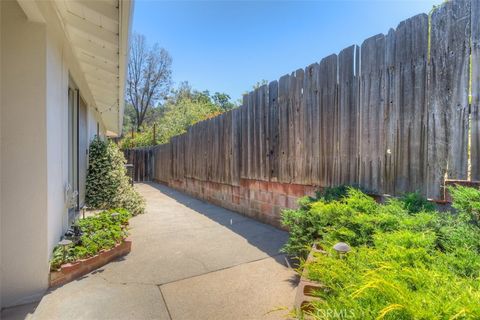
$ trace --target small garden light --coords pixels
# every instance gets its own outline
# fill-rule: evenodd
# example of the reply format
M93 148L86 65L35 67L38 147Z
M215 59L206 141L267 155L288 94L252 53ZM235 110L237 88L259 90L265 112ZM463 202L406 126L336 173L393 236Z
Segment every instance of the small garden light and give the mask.
M338 253L341 258L343 258L343 256L351 250L350 246L347 244L343 242L339 242L333 246L333 249Z
M111 215L112 219L115 221L117 221L117 216L118 218L119 214L118 212L113 212Z
M82 208L82 218L85 219L85 215L87 210L89 210L89 209L85 204Z
M65 263L67 251L67 247L72 244L72 241L67 239L64 239L60 241L59 244L60 245L63 247L63 260Z

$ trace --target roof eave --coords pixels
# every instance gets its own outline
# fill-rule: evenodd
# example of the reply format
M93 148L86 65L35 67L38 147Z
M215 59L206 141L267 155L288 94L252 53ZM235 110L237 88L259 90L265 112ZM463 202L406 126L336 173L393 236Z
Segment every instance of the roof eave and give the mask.
M133 13L133 0L124 0L119 2L120 7L119 10L119 33L120 37L119 58L119 87L118 118L118 128L117 133L120 137L122 133L124 109L125 107L125 91L127 70L128 64L129 42L131 31L131 21Z

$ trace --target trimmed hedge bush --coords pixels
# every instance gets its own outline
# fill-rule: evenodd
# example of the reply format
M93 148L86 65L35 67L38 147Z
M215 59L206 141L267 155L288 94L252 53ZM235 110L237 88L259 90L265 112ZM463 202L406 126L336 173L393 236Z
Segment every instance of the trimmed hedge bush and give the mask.
M123 154L114 142L105 141L97 137L91 142L89 149L89 163L86 186L86 202L87 206L97 209L124 208L129 211L133 216L144 212L145 208L145 201L141 196L131 185L128 178L125 166L126 161Z

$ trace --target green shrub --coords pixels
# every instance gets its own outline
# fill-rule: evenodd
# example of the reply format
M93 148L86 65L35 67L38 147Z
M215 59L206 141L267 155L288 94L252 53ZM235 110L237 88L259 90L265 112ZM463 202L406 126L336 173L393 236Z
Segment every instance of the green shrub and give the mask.
M82 233L79 243L73 244L68 247L65 259L64 256L64 250L62 246L56 246L53 252L53 256L50 262L50 266L52 270L57 270L63 264L67 262L71 262L96 255L101 249L110 249L127 237L128 233L127 229L128 221L131 215L126 209L111 209L86 218L78 220L75 225L79 227Z
M430 253L420 247L407 247L390 245L379 248L364 246L354 248L345 259L339 259L331 249L327 249L329 254L320 256L315 262L306 266L310 278L323 284L325 289L317 292L318 296L322 297L323 301L314 303L313 316L317 319L326 319L324 310L347 310L351 318L343 317L347 319L455 319L455 315L459 315L458 319L478 319L480 315L480 286L478 281L459 276L449 270L437 265L444 261L441 252L434 252Z
M421 211L433 211L435 208L434 204L423 197L420 193L416 192L412 193L408 193L402 196L401 200L404 204L405 208L411 213L417 213Z
M339 200L343 198L348 195L348 190L350 187L346 185L339 185L341 186L332 187L328 187L316 192L316 199L318 200L322 200L326 202L330 202L335 200Z
M315 241L327 251L326 255L319 254L315 261L304 266L310 279L322 283L324 288L315 293L323 299L314 303L312 315L317 319L331 319L333 312L337 314L337 318L352 319L480 319L480 227L476 224L480 205L480 192L461 187L451 189L455 212L442 213L434 211L431 204L417 194L409 194L399 199L391 199L381 205L357 189L348 188L346 195L335 197L319 197L304 203L299 210L286 210L282 215L283 222L290 230L290 237L283 250L304 258L312 245ZM331 248L338 241L348 242L352 247L352 251L342 258Z
M469 220L477 225L480 225L480 190L473 188L466 187L460 186L450 186L448 190L453 200L453 208L455 208L462 219Z
M136 190L130 185L125 166L126 161L122 153L114 143L105 141L97 137L90 143L89 154L89 165L86 186L86 204L90 207L97 209L124 208L134 215L136 215L144 212L145 206L144 200Z

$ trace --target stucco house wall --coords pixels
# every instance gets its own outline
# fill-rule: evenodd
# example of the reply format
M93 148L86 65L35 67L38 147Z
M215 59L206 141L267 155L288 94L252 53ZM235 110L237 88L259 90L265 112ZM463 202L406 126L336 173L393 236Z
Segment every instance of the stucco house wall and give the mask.
M1 274L3 273L2 257L1 253L2 247L2 238L0 234L0 309L3 304L2 303L2 296L1 292L2 284L2 278ZM2 79L1 72L0 73L0 152L1 150L1 115L2 95L2 84L1 77ZM2 216L1 205L2 201L1 182L0 185L0 233L2 229ZM2 40L1 31L0 34L0 70L2 70ZM2 7L0 4L0 27L1 29L2 21ZM1 172L1 154L0 157L0 182L2 177Z
M68 218L64 195L65 187L68 181L68 85L70 76L82 92L88 93L88 89L81 76L81 72L54 8L50 2L38 2L39 10L45 19L44 23L29 21L18 2L13 0L0 1L0 138L0 215L0 228L1 306L6 307L38 300L47 288L51 252L68 226ZM89 107L87 113L89 142L97 132L98 122L101 135L105 135L105 128L97 112ZM91 102L87 94L83 99L91 106Z
M2 302L3 306L25 303L38 297L45 289L47 285L48 260L47 230L47 174L46 165L47 161L46 104L46 26L36 23L28 22L18 4L13 1L1 1L2 65L1 71L2 85L1 122L1 178L2 199L1 203L2 219L1 241L2 245ZM20 254L29 251L28 255Z

